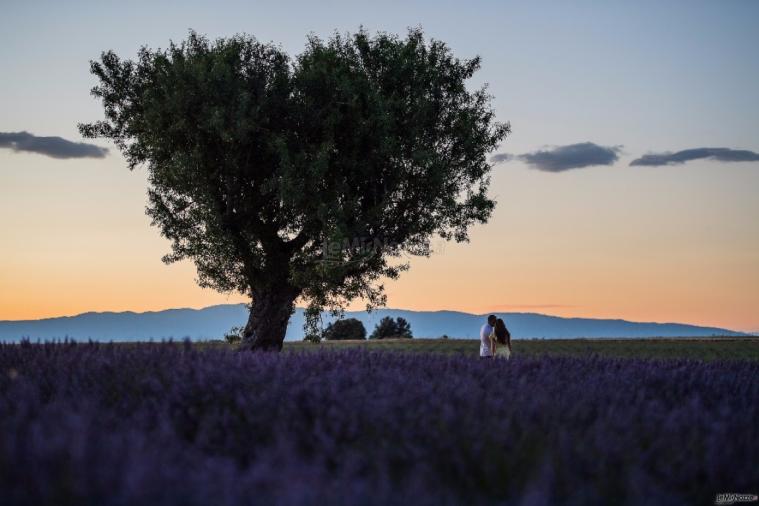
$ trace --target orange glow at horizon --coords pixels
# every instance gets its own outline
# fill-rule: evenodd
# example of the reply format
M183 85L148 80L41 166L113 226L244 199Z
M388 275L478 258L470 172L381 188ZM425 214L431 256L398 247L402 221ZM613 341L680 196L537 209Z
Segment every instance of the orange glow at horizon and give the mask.
M706 163L688 168L689 180L674 170L589 169L571 174L548 174L524 169L494 170L491 193L499 203L489 224L472 227L470 243L436 243L431 258L411 258L411 269L397 281L387 281L388 307L416 310L458 310L475 313L500 312L536 312L568 317L620 318L635 321L678 322L748 331L759 331L759 205L752 192L759 182L757 167L733 167L729 179ZM0 165L16 168L0 172L4 198L0 202L0 213L8 218L0 223L0 320L34 319L96 311L145 311L246 301L240 294L221 294L196 287L194 266L188 262L167 266L159 260L170 248L143 213L146 184L144 171L127 172L116 156L102 161L51 161L41 157L0 153ZM356 301L350 309L361 309L364 303Z

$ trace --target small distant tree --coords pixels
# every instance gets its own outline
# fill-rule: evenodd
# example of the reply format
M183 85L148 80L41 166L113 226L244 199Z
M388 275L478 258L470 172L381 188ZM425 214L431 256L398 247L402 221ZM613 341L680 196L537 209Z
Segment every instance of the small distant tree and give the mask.
M326 340L361 340L366 339L366 330L362 322L354 318L349 318L347 319L341 319L329 324L323 333L323 338Z
M382 318L377 324L375 328L370 336L370 339L380 339L394 337L397 329L396 324L392 317L387 316Z
M412 338L413 336L411 329L410 323L402 317L396 317L396 323L397 337L402 338Z
M509 132L509 125L497 122L486 88L468 89L466 83L480 67L480 58L457 59L443 41L425 39L421 29L411 29L405 38L383 33L372 36L363 30L351 35L335 35L326 41L311 35L303 52L292 58L280 47L243 34L211 41L193 31L185 41L162 50L140 49L136 60L123 60L109 50L90 66L98 82L91 93L103 101L104 120L78 125L83 137L109 139L120 149L130 169L144 165L149 180L147 214L171 243L172 250L163 260L168 263L191 259L196 264L198 284L225 292L239 291L252 301L240 349L280 350L297 298L312 308L342 308L352 299L362 297L370 307L384 304L382 278L394 279L409 266L400 259L406 255L429 256L432 237L466 242L470 225L487 222L496 203L487 196L491 166L487 156Z
M402 338L409 338L413 337L410 325L407 320L401 317L394 319L388 316L382 318L375 327L369 339Z

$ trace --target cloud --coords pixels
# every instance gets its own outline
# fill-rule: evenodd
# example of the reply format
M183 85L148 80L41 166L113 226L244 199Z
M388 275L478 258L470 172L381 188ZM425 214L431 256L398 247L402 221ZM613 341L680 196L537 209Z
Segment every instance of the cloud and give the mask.
M507 153L500 153L502 154L497 154L492 156L490 160L494 163L499 163L509 161L513 159L514 157L515 156Z
M607 165L612 165L619 159L620 146L602 146L589 142L554 147L550 149L517 155L503 154L495 154L490 160L495 163L509 161L513 159L522 160L534 169L549 172L559 172L592 166Z
M28 132L23 131L21 132L0 132L0 148L7 148L17 152L29 152L36 153L58 159L79 158L104 158L109 150L92 144L74 142L55 136L46 137L36 136Z
M744 162L759 161L759 154L755 152L747 150L736 150L728 148L694 148L671 153L662 153L648 154L634 160L629 164L632 166L658 166L682 164L689 161L701 159L710 159L725 162Z

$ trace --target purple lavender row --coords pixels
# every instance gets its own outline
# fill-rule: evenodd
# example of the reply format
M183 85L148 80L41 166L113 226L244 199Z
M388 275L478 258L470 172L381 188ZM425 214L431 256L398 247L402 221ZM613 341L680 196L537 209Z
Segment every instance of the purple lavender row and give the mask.
M759 364L752 362L541 357L488 362L468 357L353 350L280 354L249 354L220 350L197 350L187 345L0 345L0 505L88 504L109 505L146 504L188 505L297 504L707 504L719 492L756 492L759 472Z

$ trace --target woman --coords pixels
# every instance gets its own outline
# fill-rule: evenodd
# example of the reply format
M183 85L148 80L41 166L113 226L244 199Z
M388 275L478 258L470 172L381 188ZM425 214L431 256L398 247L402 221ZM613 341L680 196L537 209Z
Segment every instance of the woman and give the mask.
M491 355L496 358L500 358L509 359L512 351L511 344L510 334L502 318L498 318L493 330L490 335L490 347Z

